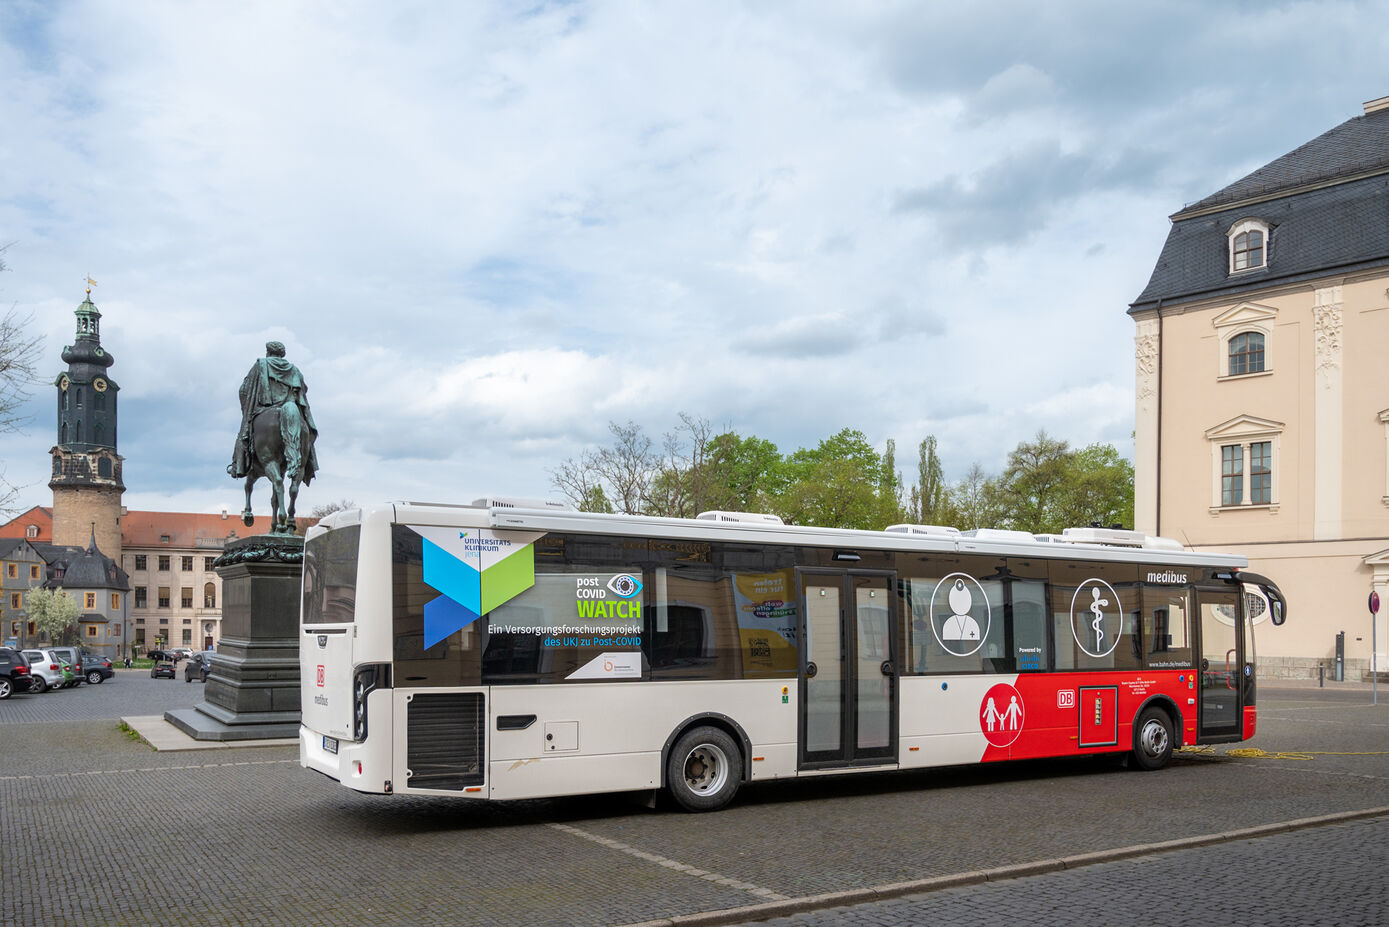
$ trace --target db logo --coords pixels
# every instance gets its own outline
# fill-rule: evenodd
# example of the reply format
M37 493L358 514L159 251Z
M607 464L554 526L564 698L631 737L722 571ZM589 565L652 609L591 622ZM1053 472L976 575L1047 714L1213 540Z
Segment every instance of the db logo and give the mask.
M325 670L324 665L318 665L317 668L316 679L318 687L324 687L325 681Z
M1057 704L1058 708L1074 708L1076 704L1076 694L1074 690L1058 690L1057 695Z

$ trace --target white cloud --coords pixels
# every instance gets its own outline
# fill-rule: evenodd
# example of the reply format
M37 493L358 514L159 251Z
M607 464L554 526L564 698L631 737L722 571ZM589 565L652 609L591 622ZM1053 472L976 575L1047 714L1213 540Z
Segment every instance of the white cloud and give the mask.
M223 472L237 425L236 387L267 339L283 340L306 376L319 428L321 473L303 499L466 498L492 490L534 496L549 492L547 469L606 436L607 421L637 421L656 437L686 412L796 449L851 426L906 452L933 431L952 476L976 460L993 469L1040 425L1075 444L1127 438L1132 401L1132 326L1123 311L1150 274L1172 210L1355 114L1358 102L1381 94L1372 37L1346 33L1357 53L1301 47L1306 23L1354 21L1355 4L1275 7L1251 35L1245 17L1190 2L1158 14L1140 7L1011 5L1014 28L1000 30L997 10L897 4L774 7L720 0L691 9L610 2L537 5L333 4L22 3L0 28L0 242L13 241L0 298L37 311L55 376L86 272L98 278L104 342L117 359L128 505L203 510L239 492ZM31 432L0 450L9 478L28 484L25 502L45 503L54 395L40 388ZM1233 105L1227 55L1235 40L1251 61L1283 56L1296 39L1302 64L1295 95L1276 73L1255 69L1241 80L1278 81L1278 107Z

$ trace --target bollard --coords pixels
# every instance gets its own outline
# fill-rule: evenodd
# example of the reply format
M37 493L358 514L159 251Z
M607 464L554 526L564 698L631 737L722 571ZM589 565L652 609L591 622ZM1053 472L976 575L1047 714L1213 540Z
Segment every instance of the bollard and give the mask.
M1344 661L1345 639L1345 631L1337 632L1336 638L1335 659L1335 668L1334 681L1339 682L1344 682Z
M1324 688L1325 665L1319 663L1318 670L1319 688Z

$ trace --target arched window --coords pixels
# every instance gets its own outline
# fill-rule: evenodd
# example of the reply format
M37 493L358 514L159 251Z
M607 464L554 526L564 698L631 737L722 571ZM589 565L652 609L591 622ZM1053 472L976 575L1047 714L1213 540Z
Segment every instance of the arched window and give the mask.
M211 582L207 582L204 587L204 608L216 608L216 588L215 584Z
M1261 372L1265 369L1265 339L1263 334L1256 332L1243 332L1232 337L1229 341L1229 375L1236 375Z
M1270 229L1266 222L1256 219L1245 219L1235 224L1227 233L1229 248L1229 270L1231 274L1258 269L1267 265L1269 252Z

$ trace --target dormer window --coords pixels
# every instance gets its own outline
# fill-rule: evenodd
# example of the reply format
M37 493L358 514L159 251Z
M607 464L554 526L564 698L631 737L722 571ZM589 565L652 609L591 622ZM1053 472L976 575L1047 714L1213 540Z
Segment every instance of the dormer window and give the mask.
M1246 219L1235 224L1228 232L1229 252L1229 272L1233 274L1263 268L1267 262L1269 235L1269 226L1262 221L1255 219Z

